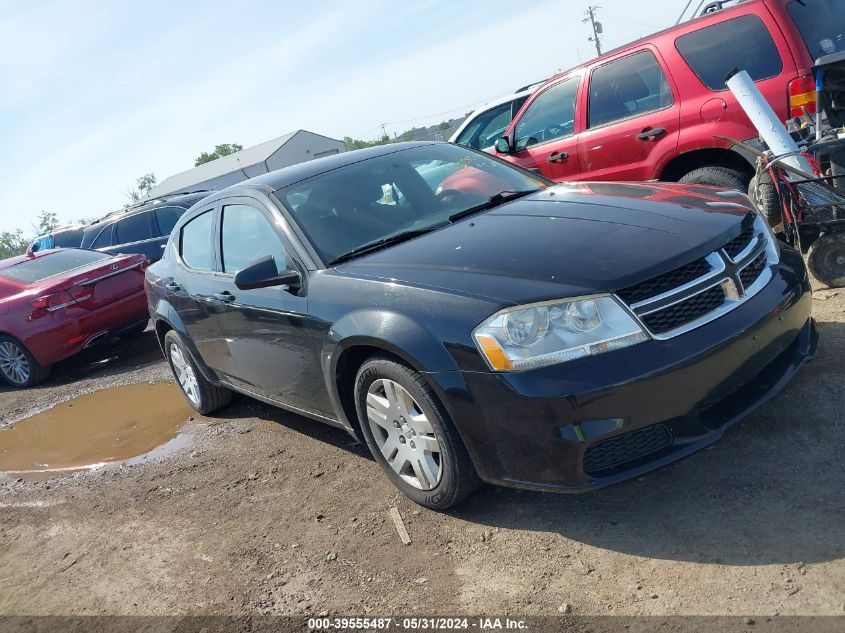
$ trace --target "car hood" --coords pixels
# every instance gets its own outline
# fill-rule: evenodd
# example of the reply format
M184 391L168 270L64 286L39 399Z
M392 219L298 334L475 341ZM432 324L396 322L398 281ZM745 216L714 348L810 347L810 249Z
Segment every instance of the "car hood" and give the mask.
M517 304L563 297L618 290L673 269L713 252L740 233L742 219L753 210L747 198L738 192L727 192L708 187L665 184L599 183L576 183L559 185L503 205L409 241L345 263L338 268L338 273L389 280L488 298L503 304Z

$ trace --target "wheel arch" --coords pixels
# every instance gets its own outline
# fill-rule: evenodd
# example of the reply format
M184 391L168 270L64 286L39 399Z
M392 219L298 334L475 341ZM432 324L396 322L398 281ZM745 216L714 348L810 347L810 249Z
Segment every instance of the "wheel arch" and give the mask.
M442 342L420 324L407 315L376 310L367 310L351 314L334 324L325 340L321 354L321 362L329 396L342 424L361 441L360 428L354 401L354 384L361 366L370 358L376 355L384 355L390 357L422 374L437 395L447 412L454 419L453 412L444 389L434 377L432 372L446 372L460 376L456 362Z
M195 364L206 379L215 384L219 382L217 376L204 362L192 340L182 320L176 311L169 303L159 302L155 312L151 317L158 342L165 359L168 357L164 348L164 338L168 331L175 331L182 337L183 341Z
M734 149L714 147L693 150L683 153L670 159L660 172L658 180L676 182L686 174L695 169L710 166L720 166L740 171L750 179L754 174L755 169L753 163L746 157Z

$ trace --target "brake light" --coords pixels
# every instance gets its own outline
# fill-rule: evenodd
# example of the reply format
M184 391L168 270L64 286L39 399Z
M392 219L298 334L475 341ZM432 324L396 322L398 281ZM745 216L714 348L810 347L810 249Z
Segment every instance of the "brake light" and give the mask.
M788 87L788 102L790 117L798 117L803 116L803 108L806 107L810 114L815 114L816 110L816 87L814 77L808 74L807 76L796 78L789 82Z
M92 294L89 289L82 287L77 287L67 291L61 291L47 295L44 295L33 300L30 303L34 310L30 317L32 319L40 318L49 313L55 312L71 305L80 303L91 298Z

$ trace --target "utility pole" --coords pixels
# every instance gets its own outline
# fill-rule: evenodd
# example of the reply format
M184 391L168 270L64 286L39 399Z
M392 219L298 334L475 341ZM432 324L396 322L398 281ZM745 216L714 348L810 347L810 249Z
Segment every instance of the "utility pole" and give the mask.
M389 141L389 137L386 131L386 129L385 124L381 124L382 131L383 133L381 139L387 138Z
M602 24L595 19L596 15L596 10L600 8L598 5L590 5L586 13L587 17L581 21L584 23L590 22L593 32L593 36L588 38L589 41L594 41L598 56L602 54L599 35L603 33L603 29Z

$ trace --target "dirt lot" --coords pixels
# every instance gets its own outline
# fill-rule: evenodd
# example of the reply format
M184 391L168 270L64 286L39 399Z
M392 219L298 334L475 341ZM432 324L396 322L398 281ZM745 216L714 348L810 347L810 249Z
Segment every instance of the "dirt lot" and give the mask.
M712 448L644 478L584 496L563 496L486 488L453 513L437 514L406 501L388 484L364 448L339 431L240 397L217 417L189 422L190 445L162 459L134 466L117 466L42 482L1 480L0 498L0 614L397 614L556 614L568 604L574 614L672 614L842 615L845 611L845 434L842 420L845 344L845 291L818 290L814 301L821 337L819 355L784 392ZM132 342L114 359L103 349L62 365L46 385L24 393L0 389L0 426L83 393L118 385L170 380L150 331ZM399 507L413 542L403 547L387 512L394 505Z

